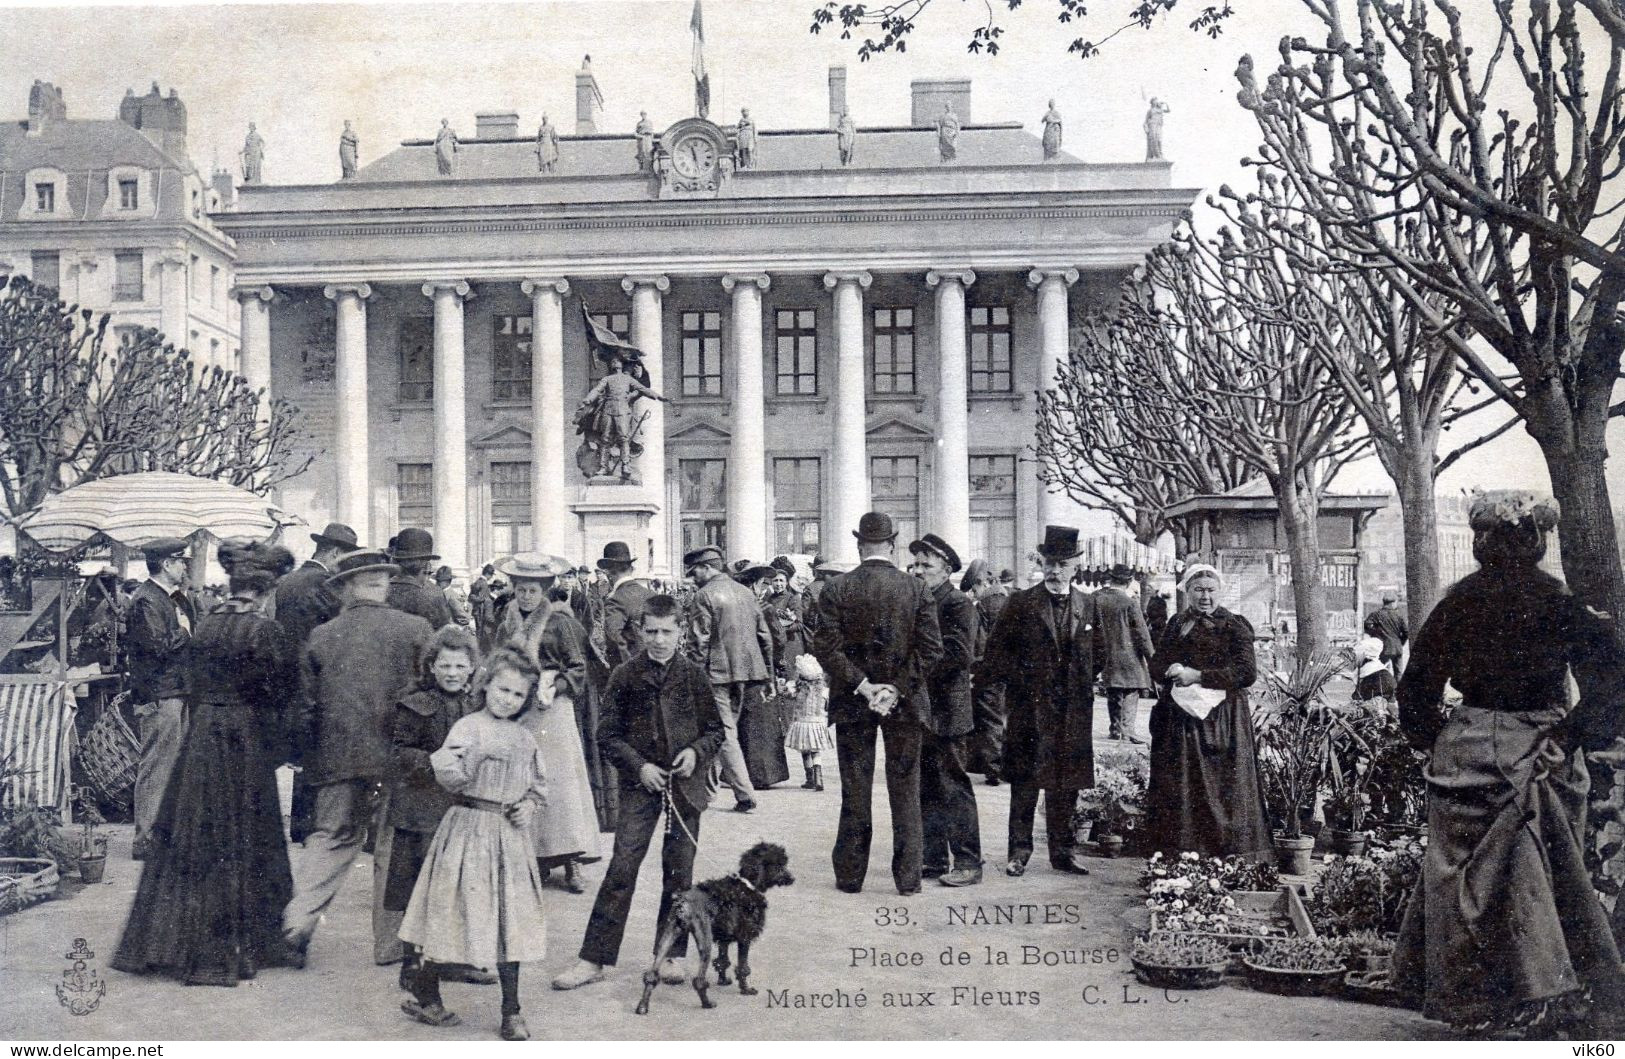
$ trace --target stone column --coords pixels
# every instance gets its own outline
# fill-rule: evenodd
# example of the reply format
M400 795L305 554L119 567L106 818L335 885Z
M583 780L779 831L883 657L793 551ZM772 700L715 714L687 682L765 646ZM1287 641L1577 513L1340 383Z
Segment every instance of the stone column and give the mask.
M935 501L933 530L955 548L968 557L970 545L969 428L967 397L968 385L965 290L975 279L975 272L968 270L927 272L926 283L936 289L937 350L939 365L938 396L938 435L935 465Z
M189 347L189 283L186 254L171 251L161 256L156 265L159 281L160 329L168 342L178 349ZM194 350L195 363L202 364L204 357Z
M264 390L261 405L262 417L268 415L271 398L270 307L274 297L274 290L268 285L247 287L236 287L232 291L240 306L241 375L253 388Z
M433 301L433 426L434 436L432 482L435 539L441 561L461 574L468 568L467 451L463 301L470 295L470 286L464 281L452 280L423 283L422 292Z
M1057 268L1034 268L1029 275L1029 283L1036 291L1040 341L1039 345L1040 361L1039 388L1044 391L1055 386L1060 362L1068 355L1069 335L1068 289L1080 277L1077 268L1061 267ZM1037 489L1039 534L1043 534L1043 526L1068 518L1075 518L1076 509L1063 494L1050 492L1048 487L1038 476L1035 468L1034 481Z
M863 291L871 285L872 277L868 271L831 272L824 276L825 287L833 291L834 319L837 346L834 402L832 460L825 479L829 486L829 520L822 533L825 555L848 562L857 560L856 542L852 535L862 514L868 510L870 499L869 469L866 452L866 401Z
M653 541L653 559L649 562L648 573L665 573L670 564L667 532L664 408L662 403L645 399L639 401L639 414L648 413L642 424L641 442L644 448L637 465L646 497L656 508L650 519L648 534ZM663 295L671 285L665 275L640 275L623 278L622 287L632 298L632 343L642 350L652 389L663 394ZM634 557L641 561L649 560L643 542L629 542L633 545Z
M327 285L323 293L336 304L335 434L333 451L336 478L333 518L352 527L363 544L376 544L370 538L370 471L368 438L369 416L367 369L367 327L366 302L373 292L367 283Z
M574 518L565 501L566 481L566 451L562 296L569 292L568 280L556 277L524 279L520 287L532 300L532 526L537 549L554 555L575 556Z
M734 390L730 408L730 439L727 468L727 550L730 557L766 558L770 553L769 514L766 504L766 472L762 292L769 288L770 278L764 273L725 275L721 281L725 290L732 293L732 321Z

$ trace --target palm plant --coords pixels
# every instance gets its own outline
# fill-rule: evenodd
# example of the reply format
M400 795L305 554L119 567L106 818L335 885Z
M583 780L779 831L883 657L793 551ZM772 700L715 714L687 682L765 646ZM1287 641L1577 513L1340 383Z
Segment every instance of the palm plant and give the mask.
M1259 765L1268 800L1279 816L1283 838L1301 837L1303 816L1311 810L1320 787L1337 771L1332 735L1341 722L1326 700L1325 688L1344 668L1343 659L1329 652L1318 652L1297 664L1289 676L1266 671L1264 693L1255 717Z

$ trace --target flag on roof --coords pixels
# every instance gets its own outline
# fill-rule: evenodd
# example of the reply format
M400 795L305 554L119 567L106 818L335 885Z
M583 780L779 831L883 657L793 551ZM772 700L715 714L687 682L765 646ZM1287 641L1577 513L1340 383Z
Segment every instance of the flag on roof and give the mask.
M696 112L698 117L707 118L710 100L710 83L704 55L704 36L701 0L695 0L691 18L692 46L692 71L695 83Z

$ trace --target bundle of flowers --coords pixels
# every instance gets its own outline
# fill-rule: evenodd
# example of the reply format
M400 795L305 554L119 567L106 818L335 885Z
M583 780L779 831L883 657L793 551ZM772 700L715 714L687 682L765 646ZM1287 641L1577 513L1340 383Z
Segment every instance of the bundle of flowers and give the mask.
M1314 888L1308 910L1318 929L1333 935L1345 935L1366 930L1385 935L1397 934L1409 898L1419 878L1425 848L1423 840L1409 839L1388 848L1377 848L1360 857L1327 857L1325 868Z
M1203 856L1187 851L1168 859L1159 852L1152 855L1141 875L1140 884L1147 895L1146 906L1159 913L1158 922L1163 930L1217 933L1262 933L1267 926L1254 919L1239 916L1233 893L1245 891L1271 891L1278 886L1278 875L1273 865L1257 865L1238 857Z
M1145 811L1145 800L1149 779L1148 761L1142 754L1124 756L1118 763L1097 766L1095 786L1081 790L1073 816L1073 827L1076 833L1086 821L1096 823L1096 835L1123 835L1136 828Z

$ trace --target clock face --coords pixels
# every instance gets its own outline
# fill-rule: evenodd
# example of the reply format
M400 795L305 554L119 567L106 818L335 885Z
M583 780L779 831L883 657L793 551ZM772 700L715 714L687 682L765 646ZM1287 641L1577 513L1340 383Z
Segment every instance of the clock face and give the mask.
M716 162L716 149L708 138L701 136L690 136L675 144L672 153L672 166L677 173L685 178L694 179L710 172Z

